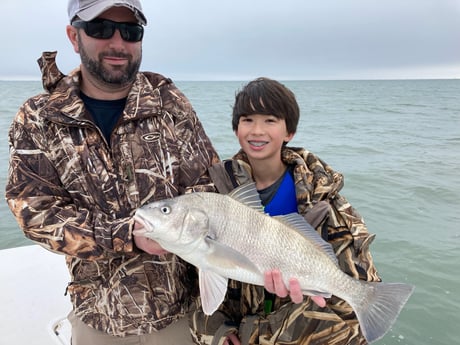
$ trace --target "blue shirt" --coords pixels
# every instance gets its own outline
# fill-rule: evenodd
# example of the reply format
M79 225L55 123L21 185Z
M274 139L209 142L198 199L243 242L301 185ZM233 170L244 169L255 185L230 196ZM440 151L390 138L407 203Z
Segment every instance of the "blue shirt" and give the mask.
M259 192L265 212L272 216L283 215L291 213L298 212L295 185L291 170L289 167L281 178L271 186Z

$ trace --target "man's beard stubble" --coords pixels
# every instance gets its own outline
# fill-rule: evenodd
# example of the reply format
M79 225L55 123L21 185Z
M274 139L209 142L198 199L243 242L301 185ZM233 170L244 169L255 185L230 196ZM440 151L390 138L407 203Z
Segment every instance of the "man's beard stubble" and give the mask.
M141 58L134 60L131 54L126 54L113 51L107 52L103 52L98 55L98 60L94 60L89 57L79 36L78 40L80 56L82 63L91 75L98 80L106 84L122 86L128 85L134 81L139 70L141 62ZM120 73L113 72L106 69L101 62L104 56L110 56L126 58L128 59L128 65L125 67L120 66L118 70Z

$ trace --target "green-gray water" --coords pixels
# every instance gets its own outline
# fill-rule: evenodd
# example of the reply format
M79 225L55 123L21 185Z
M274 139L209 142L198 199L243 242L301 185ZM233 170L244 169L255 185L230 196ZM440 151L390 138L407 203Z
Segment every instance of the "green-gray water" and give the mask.
M363 216L371 233L378 235L371 247L375 262L384 281L406 282L416 285L416 289L392 330L377 344L382 345L420 345L425 344L448 345L459 343L460 305L460 200L460 80L405 80L401 81L289 81L284 83L296 93L301 110L301 121L293 145L306 147L345 175L345 186L342 193ZM228 158L239 148L231 129L231 108L236 90L242 86L242 82L176 82L191 100L210 137L223 158ZM7 173L8 159L7 131L13 117L21 103L41 90L40 82L24 82L0 81L0 129L1 133L0 156L4 161L0 166L0 183L3 191ZM0 204L1 236L0 249L32 244L20 231L5 202Z

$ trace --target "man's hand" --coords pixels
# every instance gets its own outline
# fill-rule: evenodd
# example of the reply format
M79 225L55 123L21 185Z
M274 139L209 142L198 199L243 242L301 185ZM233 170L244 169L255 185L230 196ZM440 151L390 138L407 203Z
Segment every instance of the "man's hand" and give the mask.
M162 255L168 253L168 251L164 250L159 243L146 237L142 235L143 233L142 228L143 230L143 226L140 222L135 222L134 224L133 237L135 245L140 249L144 251L149 254L156 255Z
M281 272L277 270L274 270L265 272L264 277L264 285L267 291L275 294L280 297L285 297L289 295L293 303L301 303L303 300L303 293L302 293L299 281L295 278L291 278L289 281L289 290L284 283L282 277ZM324 298L320 296L311 296L312 300L320 307L326 307L326 302Z

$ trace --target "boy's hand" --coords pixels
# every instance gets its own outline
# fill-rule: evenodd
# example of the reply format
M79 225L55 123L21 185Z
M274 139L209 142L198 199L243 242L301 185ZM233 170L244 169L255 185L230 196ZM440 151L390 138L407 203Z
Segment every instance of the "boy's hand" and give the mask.
M229 334L227 337L227 338L223 343L223 345L241 345L241 343L237 335L233 334Z
M267 291L275 294L280 297L285 297L289 295L293 303L301 303L303 300L303 293L302 293L299 281L295 278L291 278L289 281L289 290L284 283L282 277L281 272L277 270L274 270L265 272L264 277L264 285ZM326 307L326 302L324 298L320 296L311 296L312 300L320 307Z

